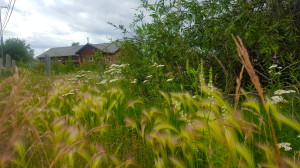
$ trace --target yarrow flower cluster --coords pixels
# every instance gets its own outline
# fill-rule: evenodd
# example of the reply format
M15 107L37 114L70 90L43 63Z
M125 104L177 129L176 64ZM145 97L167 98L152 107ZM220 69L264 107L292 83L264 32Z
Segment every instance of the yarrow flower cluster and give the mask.
M271 99L272 103L275 104L279 103L280 102L288 102L281 96L272 96Z
M104 72L104 74L113 75L121 74L122 73L122 69L129 66L129 64L119 64L121 65L116 64L112 64L107 71Z
M151 67L162 68L160 67L165 67L165 65L154 63L155 64L151 65Z
M121 80L121 78L116 78L108 81L110 82L108 83L112 83L115 82L119 80Z
M270 66L269 69L273 69L279 66L276 64L274 64Z
M291 144L287 142L283 142L278 144L277 144L279 149L283 148L285 151L288 151L292 150L291 146L290 148Z
M106 76L111 79L105 79L102 81L98 83L97 84L101 85L109 83L112 83L123 79L121 75L122 72L124 68L128 67L130 65L128 64L119 64L121 65L116 64L112 64L107 71L104 72L105 77Z
M76 78L81 78L85 76L85 74L80 74L82 75L77 75Z
M148 79L153 77L153 75L149 75L145 78L149 78Z
M282 69L282 67L278 67L278 65L276 64L274 64L269 67L269 71L267 71L271 74L277 75L281 75L281 72L276 72L276 67L278 69Z
M130 82L130 83L134 84L137 83L137 79L134 79L134 80Z
M292 93L296 93L296 91L294 90L277 90L273 93L276 95L288 94Z
M294 93L297 91L293 90L276 90L274 93L275 96L272 96L271 99L272 103L276 104L280 102L288 102L280 95Z
M107 83L107 80L105 78L104 80L98 83L95 84L99 85L102 85Z
M77 79L75 78L72 78L68 79L68 81L77 81Z
M175 79L171 78L166 80L168 82L174 81L173 80Z

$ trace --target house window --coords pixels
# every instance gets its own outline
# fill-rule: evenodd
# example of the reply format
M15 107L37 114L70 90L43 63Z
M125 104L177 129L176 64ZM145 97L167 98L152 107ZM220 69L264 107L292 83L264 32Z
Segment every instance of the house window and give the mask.
M112 57L109 57L108 60L110 62L114 61L113 60Z

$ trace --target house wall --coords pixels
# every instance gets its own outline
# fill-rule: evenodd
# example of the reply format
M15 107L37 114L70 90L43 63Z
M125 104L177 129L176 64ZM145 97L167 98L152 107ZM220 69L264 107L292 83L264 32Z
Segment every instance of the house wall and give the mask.
M95 49L95 48L88 46L83 50L81 52L80 50L79 54L81 58L82 61L87 60L88 60L93 53L93 52Z
M83 49L83 50L78 53L80 56L81 62L84 61L85 61L89 60L91 56L94 52L94 50L99 50L94 48L94 47L87 46L87 47ZM105 64L110 65L116 62L116 55L111 55L103 53Z
M109 65L116 63L116 55L104 55L105 61L106 64Z
M66 62L70 62L79 63L80 62L80 58L77 56L61 56L59 57L51 57L51 60L54 61L60 62L64 64ZM70 58L71 57L71 60L69 60Z

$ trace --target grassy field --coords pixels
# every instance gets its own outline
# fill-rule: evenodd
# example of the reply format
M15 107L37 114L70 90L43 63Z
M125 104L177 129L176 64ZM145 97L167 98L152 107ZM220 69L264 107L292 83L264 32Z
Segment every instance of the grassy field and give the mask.
M47 77L33 73L24 69L20 69L13 75L1 81L0 86L0 151L0 167L158 167L268 167L299 167L300 157L299 90L276 93L284 102L275 102L274 95L251 96L242 92L241 101L236 97L234 103L229 103L210 81L206 83L204 78L200 77L199 87L201 92L197 95L193 95L187 92L174 93L161 92L159 98L155 101L150 101L134 93L137 83L120 77L113 79L108 75L99 75L98 72L82 71L75 73ZM106 74L116 71L116 66L121 69L127 65L114 65Z

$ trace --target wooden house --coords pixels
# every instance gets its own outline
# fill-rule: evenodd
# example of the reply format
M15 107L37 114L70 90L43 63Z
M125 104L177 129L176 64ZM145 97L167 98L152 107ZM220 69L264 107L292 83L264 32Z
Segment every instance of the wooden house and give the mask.
M110 43L92 44L88 43L84 45L77 45L65 47L60 47L52 48L46 51L37 57L40 60L44 60L45 56L49 55L52 61L53 60L63 63L63 64L68 61L68 62L72 62L76 64L80 64L85 61L90 61L90 62L94 61L93 57L92 56L96 51L100 52L104 58L104 60L105 64L110 65L116 62L116 55L119 51L119 49L118 44L114 43Z

